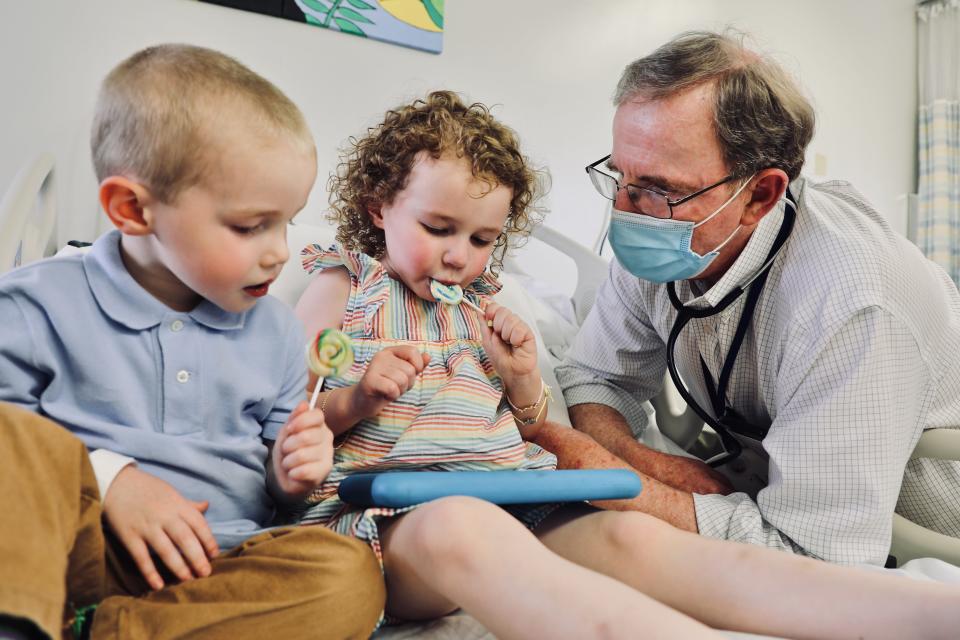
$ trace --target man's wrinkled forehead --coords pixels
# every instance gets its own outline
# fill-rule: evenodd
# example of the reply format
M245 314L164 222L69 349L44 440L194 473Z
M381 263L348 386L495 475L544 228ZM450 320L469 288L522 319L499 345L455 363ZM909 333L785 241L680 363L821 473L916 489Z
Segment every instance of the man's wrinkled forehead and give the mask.
M608 163L608 167L621 173L627 181L648 184L678 192L693 190L727 172L713 119L712 87L702 85L660 99L646 100L638 95L620 104L614 116L612 156Z

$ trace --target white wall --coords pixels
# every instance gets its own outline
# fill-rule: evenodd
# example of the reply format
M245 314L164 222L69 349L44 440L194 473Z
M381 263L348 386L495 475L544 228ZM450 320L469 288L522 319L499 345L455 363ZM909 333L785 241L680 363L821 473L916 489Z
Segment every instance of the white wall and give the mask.
M752 32L762 47L773 52L798 75L815 102L819 120L806 171L814 173L813 155L819 154L827 176L851 179L901 231L905 223L895 197L915 189L915 47L914 0L817 0L777 2L766 0L525 0L448 0L443 54L439 56L189 0L46 0L5 2L0 10L0 192L30 155L49 149L58 156L60 208L73 216L59 237L90 237L95 231L95 186L87 155L87 129L98 82L117 61L145 45L168 41L188 42L220 49L240 59L284 89L304 110L317 140L322 177L335 165L337 146L377 121L386 108L433 88L451 87L476 100L499 105L494 112L520 133L528 154L553 172L549 224L589 245L599 232L602 201L591 189L582 167L609 151L612 89L623 66L683 29L734 26ZM327 199L321 177L304 219L318 219Z

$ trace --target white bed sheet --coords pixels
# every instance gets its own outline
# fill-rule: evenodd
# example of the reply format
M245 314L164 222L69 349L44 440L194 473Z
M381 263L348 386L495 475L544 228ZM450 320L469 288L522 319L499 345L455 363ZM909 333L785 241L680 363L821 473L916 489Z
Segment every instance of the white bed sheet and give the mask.
M478 622L466 613L458 612L439 619L419 624L408 624L382 628L371 637L377 640L408 640L413 639L446 640L496 640L495 636L489 632ZM721 631L721 635L727 638L747 640L784 640L784 638L726 631ZM637 635L642 638L642 633Z
M372 636L377 640L407 640L413 638L425 638L431 640L495 640L494 635L490 633L477 621L466 613L458 612L439 619L422 624L408 624L382 628ZM937 559L925 558L910 561L898 569L888 569L865 565L856 567L865 571L880 571L906 579L929 580L960 585L960 568ZM727 631L720 631L721 635L727 638L743 640L785 640L779 637Z

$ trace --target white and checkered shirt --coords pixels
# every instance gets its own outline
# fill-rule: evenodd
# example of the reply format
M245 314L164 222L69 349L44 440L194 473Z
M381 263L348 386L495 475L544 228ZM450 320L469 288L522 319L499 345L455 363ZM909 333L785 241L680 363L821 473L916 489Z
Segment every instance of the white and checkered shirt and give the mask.
M949 277L890 227L848 182L816 183L800 178L790 188L800 207L793 233L774 262L729 380L726 404L752 424L771 426L761 445L769 456L769 482L753 499L746 493L694 496L700 534L789 550L840 563L884 563L890 547L893 509L912 521L949 535L960 536L960 463L909 459L923 429L960 427L960 295ZM660 390L666 367L666 340L677 316L665 287L630 276L615 259L593 308L557 375L568 405L598 402L620 411L638 436L646 425L645 403ZM678 370L702 408L713 413L700 365L701 355L716 382L742 311L745 294L722 313L690 322L677 340L676 359ZM692 306L713 306L738 284L746 281L763 263L783 220L783 204L762 219L741 255L723 277L706 292L694 291L688 282L677 282L678 296Z

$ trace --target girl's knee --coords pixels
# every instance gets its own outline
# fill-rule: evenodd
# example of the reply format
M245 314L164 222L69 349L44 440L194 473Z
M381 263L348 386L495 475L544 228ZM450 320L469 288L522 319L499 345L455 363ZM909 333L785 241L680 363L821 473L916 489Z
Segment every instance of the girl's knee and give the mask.
M404 516L403 531L395 531L393 542L401 542L411 556L421 561L442 564L458 564L469 563L477 547L490 541L489 529L498 518L510 518L509 514L491 503L470 497L456 496L433 501Z
M616 512L610 511L598 514L599 518L598 522L604 542L619 553L630 554L635 557L642 553L651 551L666 540L680 532L669 524L653 516L639 512Z

